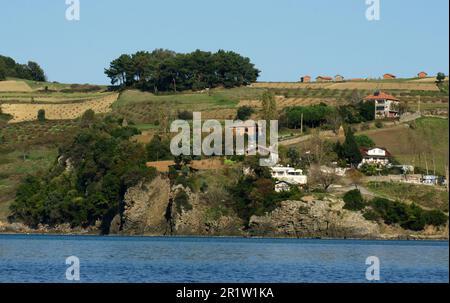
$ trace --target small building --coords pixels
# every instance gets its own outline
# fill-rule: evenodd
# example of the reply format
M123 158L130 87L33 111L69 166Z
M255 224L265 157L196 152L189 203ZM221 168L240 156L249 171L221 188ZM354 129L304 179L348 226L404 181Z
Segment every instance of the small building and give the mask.
M362 161L359 165L359 167L365 164L374 165L378 167L383 167L389 164L391 156L390 152L385 149L385 148L376 147L374 148L361 148L360 151L362 157Z
M437 185L439 181L439 177L434 175L424 175L422 178L422 184L429 185Z
M288 182L284 181L276 181L275 186L275 190L276 192L280 192L289 191L290 190L292 186L293 185Z
M302 76L300 80L300 82L304 83L308 83L311 82L311 76L307 75L303 76Z
M302 173L304 172L300 169L296 169L288 166L286 167L280 165L276 165L278 166L271 167L272 175L273 178L279 181L284 181L290 184L297 185L303 185L307 184L307 176Z
M337 82L344 82L344 77L341 75L337 75L334 77L334 81Z
M383 79L396 79L396 76L392 74L388 73L387 73L383 75Z
M316 78L316 82L330 82L334 79L332 77L324 76L319 76L317 77Z
M418 78L425 78L429 75L425 72L423 71L421 72L420 72L417 74Z
M364 101L374 101L375 105L375 119L382 119L389 118L394 119L400 117L399 108L399 102L400 100L390 95L383 92L378 91L364 98Z

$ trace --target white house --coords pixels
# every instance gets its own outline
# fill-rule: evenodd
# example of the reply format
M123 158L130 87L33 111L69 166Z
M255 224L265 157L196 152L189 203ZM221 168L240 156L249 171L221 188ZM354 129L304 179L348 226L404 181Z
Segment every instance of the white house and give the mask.
M391 155L387 150L383 148L376 147L374 148L361 148L360 151L362 156L362 160L360 164L359 163L359 167L363 165L363 164L367 164L379 166L385 166L389 164Z
M303 185L307 184L307 176L303 175L303 171L300 169L296 169L292 167L285 167L280 165L276 165L278 166L271 167L272 173L272 177L277 180L279 181L283 181L296 185Z

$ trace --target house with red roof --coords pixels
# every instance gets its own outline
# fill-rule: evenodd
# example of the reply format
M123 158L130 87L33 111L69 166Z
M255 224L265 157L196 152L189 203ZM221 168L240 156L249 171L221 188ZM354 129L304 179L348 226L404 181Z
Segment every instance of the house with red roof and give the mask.
M375 111L375 119L398 118L400 117L399 108L400 100L391 95L383 92L378 91L364 98L364 101L374 101Z
M316 82L329 82L333 81L333 78L332 77L324 76L320 76L316 77Z
M376 147L372 148L361 148L360 151L362 157L362 161L359 165L359 167L365 164L374 165L378 167L383 167L389 164L390 163L390 159L392 156L390 152L387 149L379 147Z
M392 74L388 73L387 73L383 75L383 79L396 79L396 76Z
M311 76L307 75L306 75L302 77L301 77L300 81L303 83L309 83L311 80Z
M420 72L419 72L417 76L419 77L417 78L425 78L429 75L425 72L424 71Z

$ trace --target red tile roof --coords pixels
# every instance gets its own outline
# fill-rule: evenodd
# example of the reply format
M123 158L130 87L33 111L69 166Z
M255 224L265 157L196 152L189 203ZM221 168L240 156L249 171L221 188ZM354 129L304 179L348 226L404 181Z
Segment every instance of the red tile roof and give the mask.
M317 79L332 80L333 78L332 77L324 76L319 76L315 78Z
M387 94L383 92L379 92L377 95L376 93L368 96L363 99L366 100L383 100L381 99L389 100L398 101L400 100L391 95Z

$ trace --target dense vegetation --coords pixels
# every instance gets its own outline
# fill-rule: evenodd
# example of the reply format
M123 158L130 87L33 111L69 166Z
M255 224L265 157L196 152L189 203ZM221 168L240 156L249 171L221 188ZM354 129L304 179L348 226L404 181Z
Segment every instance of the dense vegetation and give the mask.
M415 204L408 205L403 203L382 198L374 198L369 204L371 209L364 214L366 219L375 220L382 220L384 223L389 225L394 224L399 224L402 228L415 231L419 231L424 229L426 225L431 225L438 226L445 225L449 219L442 211L434 210L427 211L423 209Z
M30 61L26 64L22 64L16 63L14 59L4 56L0 55L0 80L4 80L8 77L18 78L37 81L45 81L46 77L44 72L42 68L36 62Z
M358 211L364 209L366 205L361 193L358 189L353 189L355 190L348 191L343 197L344 203L345 201L344 209L352 210L354 211Z
M368 202L365 201L358 189L347 191L343 198L345 204L344 208L349 210L356 211L363 210L365 219L376 221L383 221L386 225L399 224L402 228L415 231L419 231L424 229L426 225L441 226L447 224L448 218L441 210L425 210L413 203L409 205L398 201L393 201L388 199L377 197Z
M174 52L169 50L158 49L151 52L141 51L131 55L124 54L110 63L110 67L105 70L105 74L110 78L113 85L118 85L122 87L135 87L143 90L156 92L192 90L199 90L221 86L229 88L236 87L249 84L256 81L259 75L259 72L250 61L250 59L231 51L226 51L220 50L214 53L197 50L191 53L183 54Z
M57 162L49 172L41 175L28 176L18 189L16 199L11 206L12 215L9 219L22 221L31 226L46 224L53 226L64 223L68 223L72 226L92 226L100 219L102 223L102 231L107 234L112 218L123 211L123 198L126 190L144 178L153 178L155 171L145 166L146 152L143 146L129 141L130 136L137 132L131 127L122 127L119 120L109 117L102 121L93 121L87 112L82 120L82 128L71 143L63 146L60 150L60 155Z

